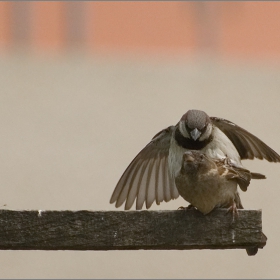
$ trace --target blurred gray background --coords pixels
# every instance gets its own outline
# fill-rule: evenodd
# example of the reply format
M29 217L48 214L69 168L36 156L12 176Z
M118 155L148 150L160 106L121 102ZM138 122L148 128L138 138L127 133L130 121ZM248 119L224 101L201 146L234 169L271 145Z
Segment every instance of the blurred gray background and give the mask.
M201 40L194 40L198 49L183 52L178 48L162 44L167 48L142 52L128 43L126 47L119 45L112 51L96 34L96 45L105 47L97 50L86 38L76 39L74 48L67 47L65 38L55 42L52 36L42 32L43 44L39 37L27 37L22 41L17 41L17 32L2 32L2 49L0 57L0 130L0 185L1 191L0 204L2 209L69 210L115 210L114 206L108 203L116 183L129 163L158 131L177 122L188 109L202 109L211 116L222 117L236 123L257 136L279 153L280 81L280 51L269 49L255 50L255 57L237 52L226 55L213 43L206 51L207 41L200 45ZM0 278L278 278L280 274L279 259L280 214L278 208L280 191L278 182L280 165L258 160L242 162L250 170L267 175L266 181L252 181L248 191L240 194L245 209L263 209L263 230L268 238L267 246L254 257L248 257L245 250L139 251L76 252L66 251L0 251ZM119 3L94 3L95 20L105 19L114 4L120 13L132 8ZM188 203L180 198L174 201L151 206L151 210L173 210ZM53 14L66 8L59 2L33 6L31 11L53 9ZM26 7L3 5L0 9L0 13L15 13ZM246 16L246 11L259 11L252 2L252 6L242 6L240 17ZM276 2L270 9L264 11L271 18L270 13L280 7ZM214 9L196 6L210 16ZM157 9L162 9L164 3L157 3ZM244 48L250 53L250 48L247 44ZM148 8L156 8L145 3ZM2 25L6 24L2 16Z

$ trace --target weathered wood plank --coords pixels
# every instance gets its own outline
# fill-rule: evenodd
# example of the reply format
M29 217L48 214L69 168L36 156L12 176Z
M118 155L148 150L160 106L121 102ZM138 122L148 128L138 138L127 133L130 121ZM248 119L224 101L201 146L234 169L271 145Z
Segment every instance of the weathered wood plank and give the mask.
M162 211L55 211L22 211L0 210L0 249L19 250L136 250L140 249L155 250L168 250L173 249L177 250L190 249L228 249L253 247L262 248L265 244L262 232L261 210L239 210L239 217L233 222L230 214L223 209L218 209L205 216L193 209L188 210Z

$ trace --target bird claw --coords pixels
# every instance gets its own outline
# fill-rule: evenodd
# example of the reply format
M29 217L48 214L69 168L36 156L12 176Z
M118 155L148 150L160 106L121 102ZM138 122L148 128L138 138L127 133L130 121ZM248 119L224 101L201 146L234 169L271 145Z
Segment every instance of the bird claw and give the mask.
M187 210L195 208L192 204L190 204L186 207L181 206L176 210Z

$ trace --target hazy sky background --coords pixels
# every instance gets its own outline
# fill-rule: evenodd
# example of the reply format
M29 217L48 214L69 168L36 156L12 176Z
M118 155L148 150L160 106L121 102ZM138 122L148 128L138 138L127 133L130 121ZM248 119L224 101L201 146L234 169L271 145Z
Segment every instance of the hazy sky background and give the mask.
M0 183L2 191L0 203L4 209L19 210L25 209L60 210L116 210L108 201L120 176L134 157L158 131L177 122L188 109L202 109L211 116L222 117L236 123L257 136L280 154L279 136L280 70L279 17L275 16L280 7L279 3L250 2L230 3L201 2L113 3L57 2L39 3L0 2L0 82L1 86L0 101L0 157ZM265 181L252 181L248 191L240 196L246 209L263 209L263 230L268 238L267 245L253 257L248 257L245 250L137 251L78 252L62 251L0 251L0 278L278 278L280 273L279 262L279 251L280 215L278 209L280 191L278 185L280 165L258 160L242 162L252 171L263 173L268 177ZM152 206L151 210L172 210L187 204L180 198L171 202Z

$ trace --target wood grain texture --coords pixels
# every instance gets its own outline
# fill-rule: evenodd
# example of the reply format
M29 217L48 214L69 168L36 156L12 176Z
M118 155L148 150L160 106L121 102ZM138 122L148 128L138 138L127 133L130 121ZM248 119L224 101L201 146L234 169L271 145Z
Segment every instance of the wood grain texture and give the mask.
M140 249L155 250L168 250L173 249L177 250L190 249L228 249L253 247L262 248L266 242L263 238L262 229L261 210L239 210L239 217L233 223L231 215L223 209L216 210L205 216L193 208L189 210L161 211L44 211L22 211L0 210L0 249L19 250L136 250Z

